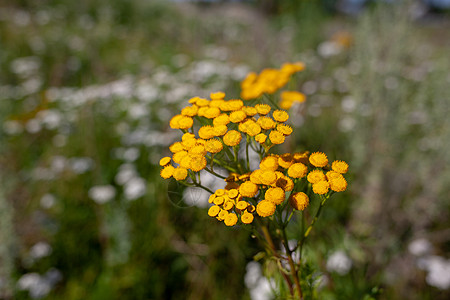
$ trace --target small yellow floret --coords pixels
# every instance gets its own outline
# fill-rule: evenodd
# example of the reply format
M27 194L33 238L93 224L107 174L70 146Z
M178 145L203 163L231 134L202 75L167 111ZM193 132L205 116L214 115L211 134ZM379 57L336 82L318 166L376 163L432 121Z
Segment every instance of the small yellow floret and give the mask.
M331 170L326 173L326 177L328 181L332 180L333 179L339 178L343 178L343 175L337 172Z
M180 114L181 115L176 115L170 119L169 126L173 129L177 129L181 128L179 126L179 122L184 116Z
M181 112L182 115L192 117L196 116L198 112L198 106L196 105L192 105L194 106L189 106L182 109Z
M245 224L249 224L253 222L254 218L253 214L246 212L244 212L241 216L241 222Z
M213 131L215 136L220 136L224 135L227 131L228 129L226 125L218 125L213 127Z
M263 129L267 130L275 128L276 124L274 120L272 118L265 116L258 118L257 122Z
M330 186L328 182L326 181L320 181L316 183L315 182L312 186L314 194L315 193L321 195L326 194L328 191Z
M193 157L196 156L203 156L205 155L207 151L206 152L205 146L204 146L200 144L198 145L196 145L190 149L189 148L188 154Z
M184 155L186 156L182 157L179 163L181 167L183 167L187 169L191 168L191 164L192 158L188 155ZM176 163L175 159L174 157L174 160Z
M264 144L267 138L267 135L266 135L262 133L258 134L255 137L255 141L256 141L261 144Z
M222 114L213 119L213 125L215 126L222 125L226 125L230 123L230 120L228 115L226 114Z
M175 169L172 165L169 165L165 167L160 171L160 176L165 179L171 178L173 174Z
M324 174L322 170L317 170L317 169L310 172L309 173L307 177L308 182L313 183L311 184L317 183L317 182L326 180L325 174Z
M285 177L278 178L275 185L278 187L282 188L285 191L289 191L293 190L294 184L292 180L287 176L283 176Z
M258 185L250 181L245 181L247 182L242 183L239 188L239 192L242 196L247 197L253 197L257 194L258 190Z
M250 181L254 183L255 184L262 184L261 179L262 170L258 169L254 171L250 174Z
M286 136L290 135L293 131L292 127L288 125L280 124L278 124L276 130Z
M175 142L175 143L170 146L169 145L169 150L173 153L179 152L184 150L184 148L182 144L180 143L182 142Z
M246 114L248 116L253 116L257 114L258 112L256 108L249 106L246 106L242 107L242 109Z
M256 211L259 216L263 217L267 217L273 215L275 211L276 207L274 203L270 201L266 200L261 200L263 201L259 202L256 208Z
M294 163L296 164L292 164L288 169L288 176L292 177L293 178L301 178L305 177L308 170L308 169L304 164L300 163Z
M190 139L186 139L181 142L182 145L185 150L189 150L195 146L197 142L196 143L196 139L192 138Z
M187 169L182 167L179 167L175 169L173 174L173 178L179 181L186 179L188 173Z
M335 160L332 164L332 169L335 171L339 173L344 174L348 171L348 165L345 161L339 160Z
M313 166L320 167L325 167L328 163L328 159L326 155L324 153L320 152L313 152L309 157L309 161Z
M229 196L232 199L236 198L239 194L238 190L236 189L231 189L227 191L228 198Z
M206 99L200 98L198 100L197 98L196 105L198 105L200 107L204 107L209 106L210 101Z
M231 130L227 132L223 138L224 143L228 146L235 146L239 144L242 138L241 134L237 131L235 130Z
M261 172L260 177L261 183L265 185L272 185L276 183L277 177L276 173L273 171L266 170Z
M216 153L220 152L223 148L223 145L219 140L215 139L211 139L207 141L206 140L205 147L206 151L210 152L211 153Z
M184 116L178 120L178 128L181 129L188 129L192 127L193 125L193 120L192 118L187 116Z
M207 164L207 162L206 158L202 156L197 156L199 157L191 157L190 168L192 171L197 172L205 168Z
M278 167L278 157L276 156L267 156L261 161L259 166L261 170L265 170L276 171Z
M214 194L217 196L221 196L225 195L225 190L223 189L217 189Z
M225 93L220 91L218 92L210 93L210 96L211 100L219 100L224 99L225 95Z
M218 107L210 107L206 110L205 110L203 114L205 118L211 119L215 118L220 115L221 111L220 110Z
M282 110L275 110L273 113L273 118L278 122L286 122L288 120L289 116L289 115L286 111Z
M223 196L216 196L213 201L214 204L217 205L222 205L225 201L225 200Z
M221 209L220 208L220 207L215 205L211 207L210 207L208 211L208 215L212 217L216 217L219 213Z
M229 200L227 201L223 204L223 209L227 210L227 211L231 210L234 206L234 202Z
M160 166L165 166L170 163L171 159L171 157L163 157L160 161L160 163L159 161Z
M270 188L266 191L265 195L265 199L270 201L277 205L283 203L283 202L285 199L285 192L282 188L278 187L273 187L275 188Z
M225 210L222 209L219 213L217 217L218 220L222 221L228 216L229 212Z
M232 213L228 214L224 221L225 225L228 226L233 226L237 223L238 219L236 214Z
M239 201L238 203L237 201L236 207L237 209L242 210L246 209L247 208L249 204L245 201Z
M282 168L286 169L290 167L293 163L293 158L291 154L290 153L286 153L282 155L278 158L278 163Z
M347 188L347 181L342 177L339 178L331 179L329 182L331 190L335 191L336 192L341 192L346 190Z
M290 197L289 202L290 204L294 209L303 211L308 205L309 203L309 198L306 194L302 192L299 192L294 194Z
M283 134L278 131L276 131L272 130L269 135L269 138L272 143L276 145L284 143L285 140L285 136Z
M230 121L234 123L238 123L244 120L247 116L245 112L241 110L237 110L237 111L232 112L229 116Z
M271 108L269 105L265 104L258 104L254 107L257 109L258 114L262 115L266 115L270 112Z
M213 138L215 135L214 129L212 126L208 125L204 126L203 126L198 130L198 134L200 138L207 140Z

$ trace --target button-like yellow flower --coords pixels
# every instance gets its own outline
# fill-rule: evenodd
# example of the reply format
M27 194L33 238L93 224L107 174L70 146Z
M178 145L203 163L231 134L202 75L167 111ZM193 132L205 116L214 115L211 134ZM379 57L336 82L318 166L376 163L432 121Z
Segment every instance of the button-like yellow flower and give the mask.
M207 126L203 126L198 130L198 134L200 138L207 140L213 138L215 135L214 129L212 126L206 125Z
M227 191L227 193L228 197L232 199L236 198L239 194L239 193L237 189L231 189Z
M240 110L236 110L238 111L233 111L229 116L230 121L234 123L238 123L244 120L247 116L244 111Z
M244 212L241 216L241 222L245 224L249 224L253 222L254 218L253 214L246 212Z
M181 128L179 126L179 122L184 116L180 114L178 115L174 115L176 116L172 117L169 123L169 126L173 129L177 129Z
M272 143L276 145L284 143L285 139L285 136L281 133L277 131L272 130L269 135L269 138Z
M168 165L171 161L171 157L163 157L160 161L160 163L159 161L160 166L164 166Z
M213 125L215 126L222 125L226 125L230 123L230 120L228 115L226 114L222 114L213 119Z
M191 157L190 168L192 171L197 172L205 168L207 164L207 161L205 157L201 156L196 156L198 157Z
M181 143L183 146L184 150L188 150L195 146L197 144L196 139L192 138L190 139L186 139L181 142Z
M196 105L192 105L194 106L189 106L182 109L181 111L181 115L192 117L196 116L198 112L198 108L200 108Z
M308 170L308 169L304 164L300 163L294 163L296 164L292 164L288 169L288 176L290 176L292 178L301 178L305 177Z
M324 153L320 152L313 152L309 157L309 161L313 166L320 167L325 167L328 163L328 159L326 155Z
M290 204L294 209L303 211L309 204L309 198L306 194L302 192L299 192L294 194L289 198L289 202Z
M213 205L215 206L210 207L208 211L208 215L212 217L216 217L219 213L221 209L219 208L221 207L217 206Z
M173 178L179 181L186 179L188 173L187 169L182 167L179 167L175 169L173 173Z
M266 135L262 133L258 134L255 137L255 141L256 141L261 144L264 144L267 138L267 135Z
M258 118L257 122L263 129L267 130L275 128L276 124L274 120L272 118L265 116Z
M275 211L276 207L274 203L270 201L266 200L263 200L259 202L256 208L256 211L259 216L263 217L267 217L273 215Z
M237 131L235 130L231 130L227 132L223 138L225 145L230 146L235 146L239 144L242 138L241 134Z
M238 219L236 215L237 214L231 213L229 213L225 219L224 222L226 226L233 226L237 223Z
M178 120L178 128L181 129L188 129L192 127L193 125L193 119L190 117L184 116Z
M214 204L217 205L222 205L225 201L225 200L223 196L216 196L213 201Z
M225 93L220 91L217 92L211 93L210 92L210 96L211 100L219 100L224 99L225 95Z
M332 169L337 172L343 174L345 174L348 170L348 165L345 161L339 160L334 160L332 164Z
M250 181L245 181L247 182L242 183L239 188L239 193L244 197L254 197L258 192L258 185Z
M229 200L227 201L223 204L223 209L227 210L227 211L231 210L234 206L234 202Z
M205 147L206 151L210 152L211 153L216 153L220 152L223 148L223 145L219 140L215 139L211 139L207 141L206 140Z
M294 184L292 180L287 176L283 176L285 177L278 178L275 185L278 187L282 188L285 191L289 191L293 190L294 186Z
M188 152L183 150L184 151L177 152L173 154L173 161L176 163L180 164L182 160L182 159L188 155Z
M293 131L292 127L288 125L282 124L278 124L276 130L286 136L290 135Z
M227 131L228 129L226 125L218 125L213 127L213 131L215 136L220 136L224 135Z
M167 179L171 177L172 177L173 173L175 169L173 166L169 165L165 167L160 171L160 176L165 179Z
M215 107L210 107L206 110L205 110L203 114L205 118L212 119L220 115L221 112L219 108Z
M278 122L282 122L282 123L287 121L289 117L289 115L286 111L282 110L275 110L273 113L273 118Z
M200 98L198 99L197 100L195 104L199 106L200 107L204 107L209 106L210 101L206 99Z
M336 192L341 192L346 190L347 186L347 181L341 176L342 177L335 178L330 180L329 182L331 190L335 191Z
M255 184L262 184L261 179L262 170L258 169L254 171L250 174L250 181L254 183Z
M249 106L246 106L242 107L242 109L246 114L248 116L253 116L257 114L258 112L256 108Z
M222 209L219 213L217 217L218 220L222 221L228 216L229 212L225 210Z
M188 154L192 157L199 156L203 156L205 155L207 151L206 152L205 146L201 145L197 145L188 150Z
M248 206L249 204L245 201L238 201L236 205L236 208L240 210L245 210Z
M275 188L270 188L266 191L265 195L265 199L270 201L277 205L283 203L283 202L285 199L285 192L282 188L278 187L273 187Z
M318 182L326 180L326 177L322 170L317 170L317 169L310 172L309 173L307 177L307 180L311 183L313 184Z
M276 173L273 171L265 170L267 171L262 171L260 175L260 179L263 185L272 185L276 183L277 177Z
M181 167L183 167L187 169L190 169L191 167L191 163L192 159L189 155L185 155L180 161L179 163Z
M261 170L265 170L276 171L278 168L278 157L274 155L272 156L268 156L263 159L260 163L259 166Z
M266 115L270 112L271 108L269 105L265 104L258 104L254 107L257 109L258 114L263 115L261 116Z
M184 150L184 148L182 144L180 143L182 142L175 142L175 143L170 146L169 145L169 150L173 153L179 152Z
M280 156L279 155L278 162L279 166L280 166L285 169L289 168L294 162L293 161L293 157L290 153L286 153Z
M326 179L329 181L333 179L339 178L343 178L343 175L337 172L331 170L326 173Z
M330 185L329 184L327 181L320 181L316 183L315 182L312 186L314 194L315 193L321 195L328 193Z

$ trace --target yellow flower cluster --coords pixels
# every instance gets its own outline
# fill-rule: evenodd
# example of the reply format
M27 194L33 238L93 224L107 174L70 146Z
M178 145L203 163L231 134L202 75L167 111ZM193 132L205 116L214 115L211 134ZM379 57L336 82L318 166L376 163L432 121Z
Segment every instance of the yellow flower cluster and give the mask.
M287 84L291 76L295 73L301 71L305 68L304 64L300 62L294 63L284 63L280 69L273 69L271 68L265 69L259 74L253 73L255 72L250 72L247 76L241 83L241 98L245 100L255 99L259 97L265 93L272 94Z
M336 192L341 192L346 190L347 186L347 182L343 175L348 171L348 165L346 162L339 160L334 161L331 166L331 171L329 168L328 158L324 153L320 152L314 152L309 157L309 161L312 167L316 167L308 173L307 178L308 182L312 184L312 188L314 193L321 195L327 194L330 190Z
M171 129L181 129L184 133L181 141L176 142L169 147L173 157L166 157L159 162L163 168L160 173L163 178L167 179L172 177L178 180L183 180L187 177L189 170L197 173L206 167L212 155L220 152L226 147L233 147L239 145L244 134L253 139L268 149L274 145L282 144L285 140L293 131L289 125L284 124L289 118L289 114L283 110L273 110L268 104L258 104L254 106L245 106L242 100L237 99L229 100L224 100L225 94L220 92L210 94L211 100L195 97L189 100L191 105L183 108L180 114L174 116L169 122ZM194 129L194 118L200 120L201 125L195 133Z
M238 189L218 189L209 198L209 203L213 204L208 211L208 215L216 218L220 221L224 221L226 226L234 226L239 220L244 224L249 224L253 222L254 218L253 212L255 211L255 206L248 202L243 200L243 196Z

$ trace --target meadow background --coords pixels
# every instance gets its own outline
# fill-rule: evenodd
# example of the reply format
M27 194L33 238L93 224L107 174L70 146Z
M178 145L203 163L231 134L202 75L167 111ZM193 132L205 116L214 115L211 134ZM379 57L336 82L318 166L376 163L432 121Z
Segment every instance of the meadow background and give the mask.
M269 299L270 290L262 275L271 271L252 260L260 248L246 231L226 227L207 216L202 192L195 190L183 190L160 179L158 160L168 153L168 146L181 135L168 127L168 120L194 96L208 97L210 92L225 91L228 99L239 97L239 83L248 72L302 60L307 68L296 77L299 90L308 96L305 104L293 108L292 124L297 128L283 151L319 150L350 163L349 190L334 197L322 215L306 250L318 284L319 299L450 299L450 59L450 17L444 1L395 1L388 3L340 1L221 1L201 2L144 0L19 0L0 2L0 299Z

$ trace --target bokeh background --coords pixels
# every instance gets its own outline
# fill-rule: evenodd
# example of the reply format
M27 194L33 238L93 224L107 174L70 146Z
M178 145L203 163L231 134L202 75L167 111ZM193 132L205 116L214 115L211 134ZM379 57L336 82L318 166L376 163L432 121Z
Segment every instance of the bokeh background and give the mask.
M1 0L0 9L0 299L271 299L270 284L261 274L271 272L260 263L252 261L260 246L246 231L226 227L207 216L203 194L197 190L184 190L159 178L159 161L179 134L168 127L168 120L194 96L208 97L210 92L225 91L228 99L239 97L239 82L250 72L302 60L307 67L296 79L299 90L308 96L304 105L294 107L291 118L296 131L282 151L323 150L333 159L344 159L350 163L349 191L333 197L312 236L307 250L309 263L317 266L310 280L317 280L319 299L450 299L450 144L450 33L449 0L405 1L312 0L206 1L114 0Z

